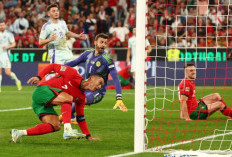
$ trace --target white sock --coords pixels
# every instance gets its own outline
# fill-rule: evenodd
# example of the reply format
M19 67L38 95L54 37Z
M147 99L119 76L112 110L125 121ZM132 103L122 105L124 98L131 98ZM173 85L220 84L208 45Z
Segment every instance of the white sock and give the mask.
M2 78L2 74L0 74L0 87L1 89Z
M25 136L27 135L27 131L25 130L18 130L20 135Z
M69 123L65 123L64 126L64 132L70 132L72 129L71 124Z
M16 73L11 72L10 77L12 79L16 82L19 81L16 75L14 74Z

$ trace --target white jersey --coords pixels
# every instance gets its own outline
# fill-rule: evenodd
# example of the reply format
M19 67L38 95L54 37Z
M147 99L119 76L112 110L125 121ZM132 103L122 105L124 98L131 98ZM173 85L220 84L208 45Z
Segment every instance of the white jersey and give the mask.
M132 49L131 50L131 72L134 72L135 70L136 55L136 36L133 36L129 39L128 44L128 48ZM150 44L148 40L146 38L146 46L149 46Z
M50 38L53 34L56 34L57 38L55 40L48 43L48 50L50 61L50 63L54 63L65 64L65 62L70 61L72 58L73 57L72 52L67 45L66 34L68 31L68 29L65 21L63 20L58 20L58 23L53 23L49 20L48 22L44 24L41 30L39 39L46 39Z
M9 48L8 50L3 50L4 45L5 46L8 46L12 44L14 41L15 43L15 41L14 37L12 33L8 31L3 31L5 32L0 32L0 68L11 68L10 57L10 52Z
M3 31L5 32L0 32L0 54L5 53L6 53L10 50L3 50L4 45L5 46L8 46L12 44L14 41L15 43L15 41L14 37L12 33L8 31Z

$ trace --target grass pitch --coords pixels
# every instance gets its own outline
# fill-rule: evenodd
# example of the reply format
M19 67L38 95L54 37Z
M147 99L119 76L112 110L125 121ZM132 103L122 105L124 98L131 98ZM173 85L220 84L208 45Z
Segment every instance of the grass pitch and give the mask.
M14 128L21 129L25 129L36 126L40 121L31 108L31 95L36 86L24 86L22 91L17 91L15 86L3 86L0 95L0 156L13 156L18 157L33 156L53 156L78 156L82 157L95 156L106 156L133 152L134 128L134 90L123 90L123 97L125 105L128 107L129 111L124 113L119 110L114 110L112 109L115 103L115 90L108 90L102 102L91 106L86 106L85 115L88 126L92 136L102 140L98 142L90 142L85 139L77 140L74 139L66 141L62 138L63 128L58 132L48 134L39 136L24 136L22 139L22 143L9 143L11 137L10 136L9 131ZM155 102L158 108L162 108L162 104L165 104L165 110L157 110L154 112L151 111L147 112L147 118L151 120L147 127L148 142L148 147L154 147L167 144L180 142L182 139L187 140L204 136L209 136L213 134L211 130L216 127L222 129L225 127L227 117L220 114L220 112L214 114L209 121L200 121L186 122L179 119L178 112L179 107L178 102L170 103L168 100L158 99ZM203 91L205 93L199 92L197 96L199 98L203 95L209 94L213 92L220 92L225 98L227 103L230 105L231 101L231 89L220 91L204 89L202 87L198 87L199 91ZM177 148L187 150L192 148L197 149L200 143L198 142L175 146ZM147 104L149 111L154 107L153 94L148 93L147 98L149 100ZM143 153L131 156L141 156L145 157L150 156L163 156L168 153L160 153L156 154L152 153ZM167 90L165 98L169 99L173 98L177 101L177 93L168 93L169 89L164 89ZM163 90L155 92L161 93L155 97L162 98ZM221 143L214 143L213 148L214 146L216 150ZM153 119L155 117L163 117L163 120ZM80 128L76 125L72 125L75 130ZM55 107L58 113L60 113L60 107ZM230 145L230 142L222 145L222 147ZM211 142L203 144L207 147ZM210 130L203 132L197 130L205 130L203 129ZM21 108L25 108L21 110L11 110L14 109L19 109ZM218 137L220 142L223 137ZM211 87L203 87L207 89ZM188 132L185 130L191 130Z

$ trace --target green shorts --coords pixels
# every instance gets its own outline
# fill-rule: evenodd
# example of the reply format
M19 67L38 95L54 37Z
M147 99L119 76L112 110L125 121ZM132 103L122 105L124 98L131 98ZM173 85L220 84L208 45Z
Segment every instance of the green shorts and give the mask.
M56 111L54 110L53 106L51 106L48 104L59 95L62 91L62 90L55 88L47 86L38 86L33 93L32 97L33 103L32 102L32 107L34 111L39 117L40 119L43 115L52 114L57 115Z
M201 99L200 101L199 99L198 106L195 110L196 111L194 111L190 114L190 118L193 120L203 120L207 119L208 115L207 109L208 110L207 106Z
M125 79L120 75L118 75L119 80L121 84L121 86L125 86L130 83L129 82L129 81Z

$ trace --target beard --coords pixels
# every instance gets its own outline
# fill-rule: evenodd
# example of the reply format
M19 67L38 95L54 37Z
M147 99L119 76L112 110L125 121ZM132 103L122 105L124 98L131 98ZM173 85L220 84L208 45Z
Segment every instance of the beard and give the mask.
M96 46L96 50L99 52L103 52L105 48L99 47L97 44Z

